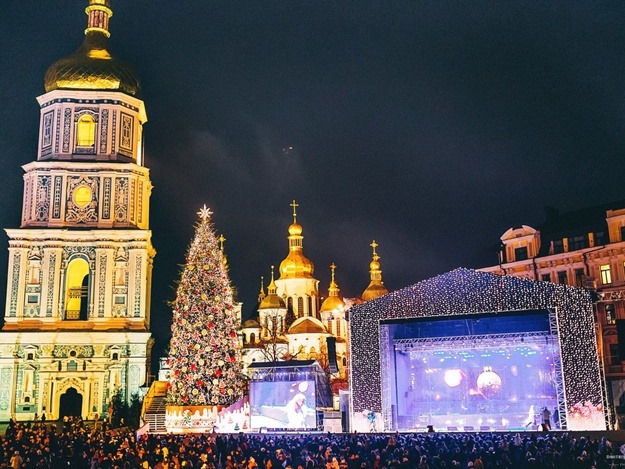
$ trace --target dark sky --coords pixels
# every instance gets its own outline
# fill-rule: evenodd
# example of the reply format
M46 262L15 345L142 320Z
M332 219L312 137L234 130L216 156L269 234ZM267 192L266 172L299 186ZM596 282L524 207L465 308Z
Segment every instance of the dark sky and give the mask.
M154 186L151 202L151 227L156 250L152 320L161 351L175 284L202 203L212 207L216 229L225 235L231 276L249 317L256 302L260 276L286 257L292 198L300 204L298 220L304 228L304 252L314 263L322 294L327 294L330 263L335 262L341 294L357 297L368 284L371 239L378 241L385 284L391 291L457 267L481 267L497 263L492 248L508 227L542 223L545 204L567 210L625 198L625 124L625 2L361 1L268 1L113 0L111 52L134 66L140 76L149 120L145 128L146 161ZM79 47L86 24L85 0L3 0L0 16L0 227L19 227L23 185L21 165L35 160L40 107L34 98L42 93L46 67ZM6 288L7 249L0 249L0 289ZM3 232L0 246L8 244Z

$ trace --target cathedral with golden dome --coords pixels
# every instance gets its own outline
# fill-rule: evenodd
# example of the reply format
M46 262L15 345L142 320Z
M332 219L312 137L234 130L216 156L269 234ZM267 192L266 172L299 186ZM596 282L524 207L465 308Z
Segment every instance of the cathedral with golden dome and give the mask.
M335 381L347 381L349 356L347 316L350 305L371 300L388 293L382 282L382 275L376 241L371 242L373 253L370 265L370 283L359 298L341 298L335 276L337 267L334 263L330 266L331 276L327 297L321 302L319 282L314 276L314 264L304 255L303 242L303 228L297 221L297 204L294 200L291 204L293 221L288 230L288 254L280 264L278 278L274 279L274 266L271 267L271 278L266 294L261 280L257 315L243 322L241 328L243 355L246 365L256 362L273 361L292 359L316 360L328 371Z

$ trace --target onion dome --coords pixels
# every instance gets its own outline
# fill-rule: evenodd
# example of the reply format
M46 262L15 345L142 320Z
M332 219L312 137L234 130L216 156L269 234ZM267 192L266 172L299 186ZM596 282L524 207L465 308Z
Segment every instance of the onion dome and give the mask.
M326 312L338 310L343 310L345 306L344 302L338 295L339 290L338 286L335 281L335 272L336 266L333 262L330 267L331 267L331 274L332 276L328 292L328 296L323 302L321 306L320 312Z
M323 324L317 319L309 316L305 316L297 319L293 324L289 327L288 334L323 334L328 335L327 331Z
M274 266L271 266L271 282L268 288L268 293L261 301L259 306L259 310L264 309L286 309L286 305L284 301L281 297L277 295L277 288L274 281Z
M242 328L245 329L256 329L260 328L260 324L259 323L256 319L252 318L247 320L242 324Z
M368 286L364 291L361 297L363 301L368 301L379 297L388 294L389 292L383 284L382 279L382 272L380 269L379 256L377 255L376 248L378 245L374 240L370 245L373 249L373 257L370 266L370 282Z
M313 278L314 266L312 262L303 255L303 244L302 227L297 223L296 216L296 209L297 205L294 200L291 205L293 209L294 222L288 227L289 234L288 238L289 242L289 253L285 259L280 263L280 279L305 278Z
M113 57L107 49L110 34L108 28L112 11L109 6L109 0L89 0L89 4L85 10L88 17L88 23L83 43L80 48L68 57L59 60L49 67L46 73L44 85L47 93L56 89L75 90L99 90L120 91L133 96L138 94L140 87L139 81L133 69L125 63Z

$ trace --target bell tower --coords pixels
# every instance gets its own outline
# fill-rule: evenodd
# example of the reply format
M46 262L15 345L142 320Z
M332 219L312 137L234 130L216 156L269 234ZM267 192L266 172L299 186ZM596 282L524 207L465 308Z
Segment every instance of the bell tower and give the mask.
M109 21L113 14L109 0L89 0L86 8L87 26L83 43L74 53L54 63L45 74L45 93L37 98L41 110L37 158L24 166L24 189L20 229L6 229L9 239L9 257L7 291L3 328L0 334L0 420L7 420L13 413L19 420L32 419L35 413L52 418L78 413L86 418L104 414L113 395L118 392L127 400L146 382L152 339L149 331L152 266L155 254L149 228L149 199L152 187L143 159L142 129L147 120L144 104L139 97L139 80L130 66L112 56L108 49Z

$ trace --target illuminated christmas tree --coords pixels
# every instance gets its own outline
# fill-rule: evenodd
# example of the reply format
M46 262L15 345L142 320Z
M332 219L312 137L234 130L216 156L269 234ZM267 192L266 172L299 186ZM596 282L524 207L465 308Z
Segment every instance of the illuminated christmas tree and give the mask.
M168 403L175 405L230 405L243 395L244 387L241 356L236 330L236 320L233 304L232 290L221 250L210 222L211 211L205 206L198 213L200 220L196 227L195 236L187 251L186 262L179 279L176 298L173 307L172 337L170 342L169 363L171 374L168 392Z

